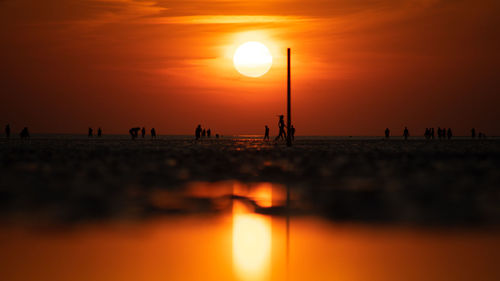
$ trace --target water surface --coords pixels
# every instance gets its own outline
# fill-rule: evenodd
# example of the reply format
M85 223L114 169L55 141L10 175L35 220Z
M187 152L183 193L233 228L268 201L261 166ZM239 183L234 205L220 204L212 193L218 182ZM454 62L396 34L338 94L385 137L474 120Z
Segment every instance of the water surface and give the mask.
M189 198L212 198L217 204L217 212L205 212L164 216L137 221L121 220L77 224L69 227L37 227L15 224L7 224L0 228L0 274L2 280L46 281L71 280L143 280L147 281L166 280L339 280L347 281L376 280L383 281L416 280L499 280L500 240L499 232L494 229L431 228L373 224L336 223L316 216L304 215L290 215L281 209L287 205L286 187L267 183L248 185L227 182L222 184L195 183L184 189ZM158 194L156 205L166 207L183 202L180 193L175 200L168 200L169 196Z

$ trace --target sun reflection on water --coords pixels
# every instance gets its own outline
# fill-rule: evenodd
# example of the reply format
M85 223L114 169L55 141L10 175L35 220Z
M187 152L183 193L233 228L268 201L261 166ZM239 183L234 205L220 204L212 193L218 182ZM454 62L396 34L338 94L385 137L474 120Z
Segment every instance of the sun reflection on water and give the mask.
M233 266L237 280L270 280L270 269L272 238L271 218L253 213L242 201L234 201L233 206ZM235 185L233 191L234 195L247 196L263 207L270 207L272 204L272 192L270 185L263 184L250 192L241 188L239 185Z

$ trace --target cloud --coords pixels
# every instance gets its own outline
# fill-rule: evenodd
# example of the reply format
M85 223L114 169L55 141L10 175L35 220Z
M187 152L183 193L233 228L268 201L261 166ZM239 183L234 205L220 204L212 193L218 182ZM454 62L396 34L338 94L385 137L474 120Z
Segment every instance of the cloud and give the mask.
M148 21L143 19L139 21L142 23L161 24L237 24L248 23L252 24L261 23L273 23L296 22L300 22L311 21L312 19L303 17L285 16L259 15L198 15L196 16L185 16L163 17L157 17Z

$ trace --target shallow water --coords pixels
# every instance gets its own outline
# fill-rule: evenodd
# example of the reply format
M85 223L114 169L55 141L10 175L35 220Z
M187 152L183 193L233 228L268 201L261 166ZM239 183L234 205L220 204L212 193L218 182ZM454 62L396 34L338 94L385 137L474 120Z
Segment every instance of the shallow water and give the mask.
M131 140L125 137L105 137L101 139L88 139L84 137L52 136L46 138L36 137L29 141L0 140L0 280L50 281L65 280L339 280L347 281L362 280L500 280L498 265L500 258L500 207L499 192L500 142L495 140L426 141L417 139L406 142L398 140L307 138L297 140L292 148L254 138L228 138L195 142L191 138L167 137L156 140Z
M187 204L186 198L212 198L218 212L163 216L159 218L138 221L122 220L62 226L7 224L0 228L0 275L2 280L48 281L67 280L229 280L385 280L499 280L500 232L495 229L445 229L357 224L338 224L313 216L292 215L279 209L290 205L285 186L266 183L247 185L235 182L216 183L194 183L176 194L156 194L156 204L168 209L177 204ZM275 212L274 216L255 213Z
M118 224L86 226L68 231L35 232L18 229L3 229L1 233L0 274L3 280L52 280L258 280L296 280L491 280L499 280L500 239L497 232L432 231L411 229L370 227L354 225L333 225L315 218L297 218L290 221L288 264L287 268L286 224L283 219L257 215L236 215L227 217L181 217L138 224Z

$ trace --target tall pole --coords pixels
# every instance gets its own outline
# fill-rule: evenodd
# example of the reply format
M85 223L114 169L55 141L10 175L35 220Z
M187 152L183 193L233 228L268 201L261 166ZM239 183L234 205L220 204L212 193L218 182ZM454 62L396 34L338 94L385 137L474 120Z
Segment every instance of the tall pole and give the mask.
M291 126L291 78L290 67L291 69L290 62L291 51L289 47L287 50L287 146L291 146L292 145Z

